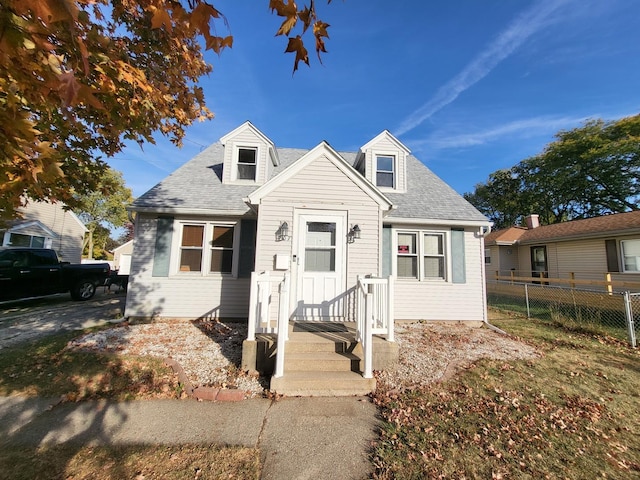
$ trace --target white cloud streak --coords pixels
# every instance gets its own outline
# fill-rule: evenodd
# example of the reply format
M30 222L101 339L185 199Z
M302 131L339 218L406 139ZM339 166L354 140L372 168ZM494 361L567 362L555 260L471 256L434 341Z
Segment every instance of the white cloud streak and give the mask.
M496 126L490 129L478 132L446 136L441 136L435 135L421 143L427 144L434 149L460 148L481 145L500 139L506 136L522 138L531 137L556 133L558 130L574 128L591 118L596 118L592 116L580 117L556 117L542 116L519 120Z
M448 82L442 86L430 100L407 117L393 133L399 136L411 131L444 107L456 100L459 95L489 74L498 64L508 57L529 38L548 24L552 15L569 0L544 0L537 2L530 8L521 14L483 51L478 55L459 73Z

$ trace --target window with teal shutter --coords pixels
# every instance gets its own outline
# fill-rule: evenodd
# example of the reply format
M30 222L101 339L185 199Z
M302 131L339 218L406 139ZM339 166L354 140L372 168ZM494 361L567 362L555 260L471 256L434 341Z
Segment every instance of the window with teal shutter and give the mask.
M156 235L156 239L153 262L152 276L157 277L165 277L169 275L171 251L171 246L173 231L174 217L158 217L157 222Z

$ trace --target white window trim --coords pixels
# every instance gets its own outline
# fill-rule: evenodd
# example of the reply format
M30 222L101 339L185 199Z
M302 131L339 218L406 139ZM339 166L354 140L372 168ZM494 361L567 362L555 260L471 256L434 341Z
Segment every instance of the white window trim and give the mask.
M385 191L392 191L397 190L398 184L398 176L399 158L398 152L394 152L374 151L373 158L373 181L374 185L381 190ZM393 158L393 187L385 186L381 186L377 185L378 163L378 157L389 157ZM388 171L383 173L389 173Z
M636 259L636 263L638 268L637 270L627 270L625 265L624 242L640 242L640 239L628 239L624 240L619 241L620 262L622 273L635 274L640 274L640 266L638 261Z
M392 229L392 249L393 249L392 270L393 274L397 281L437 283L452 283L452 279L451 244L450 246L451 238L450 230L405 229ZM423 238L425 234L437 234L443 236L443 255L445 263L445 278L424 277L424 245ZM416 248L417 260L418 278L400 277L397 271L398 245L398 234L417 234L417 243Z
M190 278L207 277L227 277L238 278L238 272L240 241L239 222L229 221L198 221L180 220L176 222L172 242L172 247L170 265L170 272L171 276ZM201 266L201 272L188 272L180 271L180 263L182 236L184 225L200 225L204 226L203 250ZM232 269L231 273L215 272L209 272L210 266L214 226L229 227L234 227Z
M243 184L254 184L258 183L261 176L261 153L262 145L258 143L246 142L234 144L232 155L232 166L231 179L234 183ZM254 180L244 179L238 179L238 167L239 153L240 149L251 149L256 151L256 171Z
M484 248L484 261L485 265L488 265L492 263L491 260L491 250L489 247L485 247L487 248ZM488 258L488 262L487 260Z

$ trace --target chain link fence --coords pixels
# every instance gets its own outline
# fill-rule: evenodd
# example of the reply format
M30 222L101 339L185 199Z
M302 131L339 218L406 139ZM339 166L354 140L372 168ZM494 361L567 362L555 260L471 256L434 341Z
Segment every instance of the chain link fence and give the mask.
M487 297L488 305L496 308L519 312L530 318L552 321L566 326L596 333L608 335L628 341L632 347L636 348L636 339L637 327L640 323L640 293L597 291L538 284L503 282L487 283Z

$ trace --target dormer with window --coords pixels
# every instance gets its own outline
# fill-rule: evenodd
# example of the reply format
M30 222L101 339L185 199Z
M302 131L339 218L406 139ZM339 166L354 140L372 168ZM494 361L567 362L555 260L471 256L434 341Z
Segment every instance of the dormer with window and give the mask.
M355 167L372 183L378 187L381 191L398 192L406 192L406 159L411 151L399 141L389 132L385 130L365 145L360 150L360 157Z
M220 139L225 148L224 154L222 182L226 184L254 184L259 185L263 184L269 179L273 167L279 164L275 144L249 122L245 123Z

